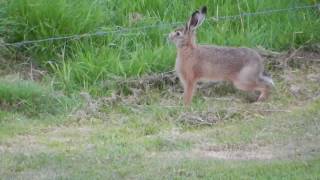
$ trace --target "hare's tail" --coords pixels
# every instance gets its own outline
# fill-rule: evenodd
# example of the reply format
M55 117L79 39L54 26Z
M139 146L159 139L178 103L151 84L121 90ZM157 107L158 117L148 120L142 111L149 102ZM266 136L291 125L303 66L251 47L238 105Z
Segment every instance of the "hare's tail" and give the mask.
M271 87L274 87L275 85L270 75L265 71L264 71L260 77L261 82L262 81L267 85Z

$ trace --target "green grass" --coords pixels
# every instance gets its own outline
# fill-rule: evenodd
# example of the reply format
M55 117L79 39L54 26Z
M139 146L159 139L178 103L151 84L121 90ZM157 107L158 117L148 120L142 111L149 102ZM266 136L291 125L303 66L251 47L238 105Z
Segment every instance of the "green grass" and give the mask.
M41 154L36 156L31 156L21 155L13 159L9 155L5 157L6 163L10 166L17 176L12 175L12 173L5 174L4 178L35 177L38 179L44 179L48 176L54 179L86 179L90 178L101 179L176 179L262 179L317 179L319 176L319 158L302 162L301 161L269 162L225 162L221 161L197 160L171 161L170 164L161 164L162 160L152 160L145 164L141 164L137 159L131 157L125 156L116 160L115 162L127 163L125 166L110 164L111 160L106 157L99 157L99 160L82 156L71 159L67 155L61 154L51 155L45 154ZM50 165L50 172L46 169ZM148 170L143 173L147 168Z
M23 131L17 136L3 138L0 142L0 147L8 150L1 153L0 163L2 167L0 171L1 176L6 179L36 177L44 180L49 174L52 178L83 179L91 178L100 179L133 179L204 179L213 179L217 178L228 179L314 179L318 177L320 166L317 139L319 139L319 120L315 118L319 116L319 110L320 101L318 100L302 108L298 108L293 112L282 115L276 113L268 116L264 116L263 120L248 119L240 121L233 121L219 122L211 127L199 127L193 128L181 126L174 121L175 117L168 116L170 110L162 108L155 110L167 117L165 121L152 113L154 111L141 111L138 115L134 112L121 116L128 119L121 123L119 119L113 118L109 121L98 119L90 122L85 120L79 124L67 123L70 125L49 125L40 121L32 127L27 126L23 129L35 129L31 132ZM232 146L250 147L251 144L258 144L262 147L269 147L273 156L281 155L277 158L266 160L252 159L246 160L216 159L202 153L211 153L210 149L197 155L196 150L201 147L228 147L222 151L232 151ZM287 157L286 153L290 153L290 149L286 149L287 144L304 143L304 147L294 146L296 153ZM153 125L158 126L158 131L151 133L143 133L142 128L148 128ZM118 114L117 109L108 114L110 118ZM264 154L257 148L257 155ZM314 143L310 148L309 143ZM257 105L261 108L265 105ZM139 115L140 119L135 120ZM161 122L160 127L157 122Z
M319 98L313 100L305 97L317 93L319 86L315 82L308 79L308 74L319 73L319 69L305 71L298 69L292 72L292 79L285 82L280 76L274 80L278 85L268 102L251 104L244 101L240 93L230 94L219 94L204 98L198 93L191 108L187 110L181 106L178 94L165 90L152 89L148 90L134 102L106 104L98 109L102 116L93 116L78 120L66 115L54 116L26 117L20 111L16 113L1 111L0 146L0 174L2 178L7 179L32 178L45 179L49 176L56 179L208 179L315 179L319 177L320 164L319 159L319 129L320 103ZM209 116L218 116L222 118L211 126L205 125L191 125L186 120L192 116L182 116L187 113L200 117L207 112L213 112ZM299 84L304 81L303 87L309 88L306 95L294 96L289 92L290 84ZM215 99L224 96L228 97L232 96L234 101ZM261 110L286 110L283 112L265 112ZM230 156L222 155L230 152ZM217 91L221 90L218 86Z
M63 93L55 92L47 87L42 86L32 81L27 81L16 79L0 79L0 105L2 109L9 110L15 112L23 112L28 115L32 116L42 114L54 114L63 113L68 111L72 109L75 104L73 99L66 96Z
M271 162L257 163L253 162L239 163L227 163L218 161L214 162L210 161L189 160L187 161L179 162L179 165L174 165L159 173L160 175L160 179L168 179L172 178L177 179L316 179L319 175L318 171L320 167L319 166L319 160L316 160L304 162L295 161L281 162Z
M56 125L65 121L66 117L72 110L81 105L82 100L76 100L76 97L69 96L69 97L60 92L55 91L48 87L30 80L23 80L15 76L13 77L0 78L0 139L11 137L21 133L25 133L31 130L36 132L43 127L52 124Z
M9 42L39 39L56 36L61 36L91 32L112 30L116 27L138 27L164 23L185 22L191 13L205 3L209 8L208 17L215 16L234 15L244 12L255 12L270 9L276 9L313 4L319 2L315 0L292 1L288 0L279 1L267 0L259 2L244 0L235 2L231 0L226 1L214 0L190 1L186 3L180 0L152 1L144 1L131 3L131 1L77 0L73 1L63 0L52 2L48 0L2 0L0 14L1 21L0 28L0 37ZM18 51L33 57L41 66L49 69L58 80L56 87L70 92L80 89L85 89L95 93L101 93L100 82L115 76L126 77L164 71L172 69L175 58L175 47L167 43L166 37L173 27L164 26L162 27L130 32L126 34L113 33L102 37L91 37L66 41L45 42L18 48ZM298 46L307 42L316 42L320 40L318 31L320 27L318 12L313 9L292 11L252 17L246 17L241 20L213 22L209 17L198 32L199 41L203 43L212 43L220 45L239 46L247 46L251 47L262 46L269 49L280 50ZM136 22L131 22L129 16L133 13L140 13L143 18Z

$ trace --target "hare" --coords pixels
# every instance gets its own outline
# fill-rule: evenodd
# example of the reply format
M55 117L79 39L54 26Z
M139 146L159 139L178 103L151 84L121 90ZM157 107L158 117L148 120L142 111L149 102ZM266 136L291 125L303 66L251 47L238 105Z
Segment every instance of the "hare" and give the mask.
M207 10L206 5L200 9L194 12L185 26L177 29L169 34L169 40L174 43L177 49L177 53L175 69L181 82L182 82L184 89L184 105L190 105L195 88L196 83L201 80L226 81L231 81L236 88L245 91L259 91L260 94L257 100L262 101L268 97L270 90L274 85L274 84L271 78L264 70L262 57L257 52L252 49L246 48L224 47L209 45L198 45L196 42L196 30L204 21Z

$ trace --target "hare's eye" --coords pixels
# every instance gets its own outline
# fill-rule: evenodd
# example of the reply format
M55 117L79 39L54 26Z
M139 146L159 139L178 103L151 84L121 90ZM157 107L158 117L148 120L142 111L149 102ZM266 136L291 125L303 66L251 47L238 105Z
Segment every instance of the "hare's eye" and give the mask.
M179 32L178 30L176 33L177 36L180 36L181 34L180 30Z

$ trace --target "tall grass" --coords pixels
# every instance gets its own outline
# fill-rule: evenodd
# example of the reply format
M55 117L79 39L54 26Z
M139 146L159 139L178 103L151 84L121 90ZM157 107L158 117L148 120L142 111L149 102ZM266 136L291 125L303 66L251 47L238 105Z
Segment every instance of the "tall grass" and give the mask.
M242 12L255 12L267 9L276 9L307 5L319 2L315 0L284 0L280 1L272 0L253 1L249 0L193 0L189 1L175 0L136 1L124 0L120 1L114 0L58 0L54 1L48 0L3 0L1 4L1 12L0 34L7 42L40 39L49 37L117 29L115 27L137 27L162 23L186 21L193 10L205 4L209 7L208 16L236 15ZM44 67L51 69L58 80L58 87L67 90L86 88L114 76L128 77L167 70L172 68L175 58L173 45L168 44L166 38L172 27L166 27L152 28L139 31L135 30L126 34L113 33L103 37L90 37L79 40L48 42L30 45L19 50L35 58L38 63ZM240 20L229 20L216 22L208 19L199 30L198 35L199 42L233 46L245 46L254 47L260 45L270 49L281 50L297 46L306 42L316 42L320 40L319 30L320 24L319 11L312 9L250 17L245 17ZM143 18L135 22L130 21L129 15L133 13L139 13Z
M60 93L54 92L49 89L42 86L31 81L16 80L0 79L0 108L3 109L12 111L17 112L21 112L25 114L30 116L34 116L44 114L62 114L67 111L72 109L71 108L76 102L71 98L67 97Z

